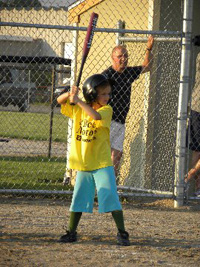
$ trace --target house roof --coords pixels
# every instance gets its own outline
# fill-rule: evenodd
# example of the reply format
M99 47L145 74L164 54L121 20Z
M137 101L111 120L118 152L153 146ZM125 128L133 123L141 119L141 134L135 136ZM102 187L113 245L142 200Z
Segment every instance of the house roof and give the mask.
M77 1L69 7L68 12L69 12L68 17L69 21L72 22L79 22L80 18L80 15L89 9L97 5L101 2L106 1L104 0L81 0Z
M65 9L63 10L69 11L69 22L79 22L80 18L80 15L89 9L97 5L101 2L106 0L37 0L40 2L41 6L31 7L24 7L20 6L12 7L14 6L8 7L4 7L0 6L0 10L6 9L9 10L14 10L12 9L20 10L24 10L22 9L29 10L33 10L31 9L40 10L45 10L47 11L51 9L58 10ZM0 0L2 2L8 3L12 3L13 0Z
M65 9L63 10L68 10L68 7L74 3L76 2L80 2L81 1L73 0L39 0L39 1L41 5L42 6L38 6L34 7L35 10L42 10L40 9L48 10L52 9L56 10ZM32 9L32 7L23 7L19 6L13 7L14 6L10 7L0 7L0 11L2 9L14 10L13 9L21 10L23 9L28 10ZM9 1L12 2L12 0L1 0L1 2L5 2L9 3Z
M77 2L77 0L39 0L40 4L41 2L42 7L47 8L64 8L68 7L75 2Z

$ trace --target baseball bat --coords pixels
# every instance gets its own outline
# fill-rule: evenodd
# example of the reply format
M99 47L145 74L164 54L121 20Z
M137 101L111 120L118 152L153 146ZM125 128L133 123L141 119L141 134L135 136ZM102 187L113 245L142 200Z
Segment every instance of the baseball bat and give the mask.
M96 24L98 19L98 14L93 12L91 15L89 25L88 25L86 37L84 43L82 57L81 65L78 76L76 83L77 88L78 87L80 83L83 70L83 68L90 50L94 34L94 29L96 28ZM74 105L74 103L71 103L69 104Z

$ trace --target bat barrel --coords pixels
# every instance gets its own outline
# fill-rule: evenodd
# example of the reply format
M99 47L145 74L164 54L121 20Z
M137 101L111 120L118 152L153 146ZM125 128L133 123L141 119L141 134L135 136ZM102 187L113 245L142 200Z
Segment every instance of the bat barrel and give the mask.
M89 51L91 47L92 42L94 34L94 30L96 26L98 18L98 14L93 12L90 18L89 26L88 27L86 37L84 42L83 51L82 60L80 69L78 77L76 82L76 86L79 86L81 79L82 74L84 65L86 61ZM69 103L72 105L73 105L73 103Z

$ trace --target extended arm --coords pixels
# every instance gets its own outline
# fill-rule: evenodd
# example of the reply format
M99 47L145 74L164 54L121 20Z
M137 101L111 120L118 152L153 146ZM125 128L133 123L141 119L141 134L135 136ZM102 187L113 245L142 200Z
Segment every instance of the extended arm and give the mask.
M152 35L151 34L148 38L147 46L144 60L142 66L143 68L142 73L144 73L150 71L151 63L152 56L151 51L153 47L154 41L154 39Z

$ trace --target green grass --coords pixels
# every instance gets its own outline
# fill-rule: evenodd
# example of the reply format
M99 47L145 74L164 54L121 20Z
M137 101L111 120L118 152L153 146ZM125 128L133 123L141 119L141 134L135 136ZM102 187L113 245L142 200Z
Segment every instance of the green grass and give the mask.
M45 157L30 157L26 158L16 157L0 157L0 166L1 164L0 172L0 187L4 189L27 189L34 190L32 189L39 190L63 190L63 189L67 190L72 189L69 187L63 187L62 182L65 169L66 165L66 160L63 158L53 158L49 159Z
M50 114L32 113L8 112L0 112L0 137L9 138L25 139L34 140L49 140L50 132ZM68 119L60 114L54 114L53 119L52 141L66 142L67 138L67 127Z
M68 190L70 187L63 187L62 183L66 165L66 158L52 158L50 159L46 157L6 157L0 156L0 188L8 189L53 190ZM49 140L50 132L50 114L10 112L0 112L0 138L10 138L34 140L42 140L44 141ZM68 119L60 114L54 114L53 119L52 141L62 142L66 142L67 138L67 127Z

